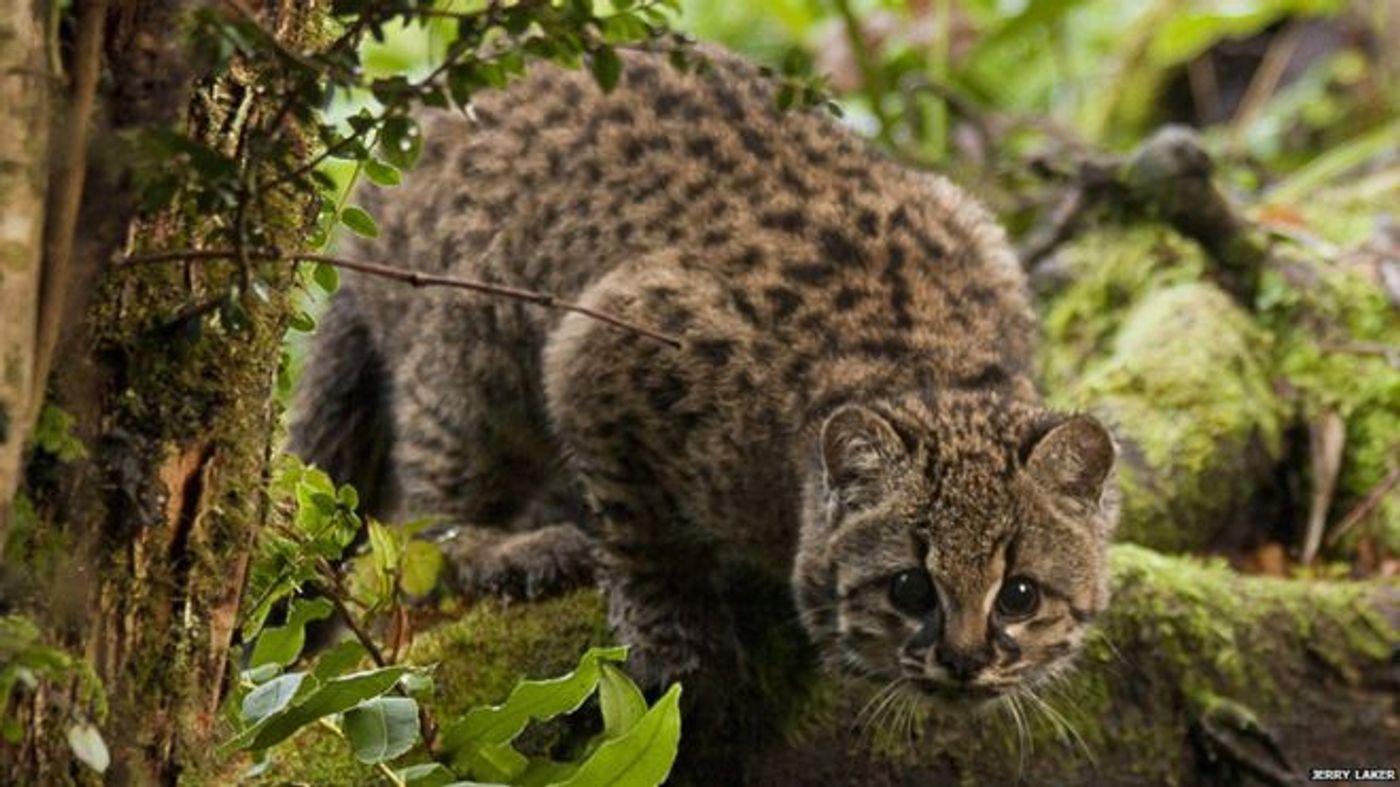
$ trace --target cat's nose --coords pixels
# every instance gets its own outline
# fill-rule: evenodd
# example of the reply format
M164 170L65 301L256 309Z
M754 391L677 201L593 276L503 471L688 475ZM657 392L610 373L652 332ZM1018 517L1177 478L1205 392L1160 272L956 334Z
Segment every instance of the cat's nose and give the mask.
M963 650L943 645L936 649L935 658L938 664L945 668L953 679L965 682L970 680L991 662L991 648L983 647L971 650Z

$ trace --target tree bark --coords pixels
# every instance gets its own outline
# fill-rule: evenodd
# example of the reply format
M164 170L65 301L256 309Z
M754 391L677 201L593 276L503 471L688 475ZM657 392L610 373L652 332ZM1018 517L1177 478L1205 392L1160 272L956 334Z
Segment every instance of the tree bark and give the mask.
M0 104L6 108L0 115L0 245L0 361L0 555L3 555L10 503L20 481L22 449L28 436L34 384L33 366L41 276L44 206L47 191L48 135L32 131L48 127L50 74L41 3L7 3L0 10Z
M60 647L92 669L89 673L41 683L19 709L25 736L17 744L0 744L0 784L173 784L185 778L213 778L219 704L227 684L231 642L254 537L266 514L266 474L279 415L272 393L291 304L292 276L287 266L271 264L258 275L268 285L266 299L245 297L246 323L235 329L192 307L229 292L238 272L173 264L107 271L106 262L122 251L200 246L216 225L178 204L162 215L139 218L118 166L96 154L89 161L69 278L73 295L58 294L63 340L54 368L51 399L75 418L74 432L87 449L85 459L67 462L39 454L29 462L24 491L34 510L6 562L2 584L8 604L33 617ZM189 134L231 154L281 98L256 91L256 64L241 65L188 96L190 76L178 70L186 41L173 34L190 3L166 1L118 4L106 21L108 71L114 75L98 120L108 133L148 123L183 123ZM305 46L321 33L322 3L263 2L262 22L291 48ZM97 723L113 759L102 777L75 760L64 735L77 720ZM290 250L304 242L305 201L272 198L268 243Z

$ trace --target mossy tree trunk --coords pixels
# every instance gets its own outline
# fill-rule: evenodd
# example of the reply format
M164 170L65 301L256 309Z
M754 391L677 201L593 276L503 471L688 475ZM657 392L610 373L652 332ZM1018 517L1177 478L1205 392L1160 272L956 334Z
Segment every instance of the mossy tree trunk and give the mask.
M266 288L256 297L242 289L243 320L236 327L206 307L232 290L238 271L178 264L111 268L107 261L124 252L202 245L219 222L179 203L159 216L139 217L119 164L107 158L115 133L145 124L174 125L233 156L256 124L277 111L276 100L255 90L256 64L235 64L229 76L198 82L188 68L188 42L180 35L182 16L198 4L164 0L114 5L102 19L107 41L103 61L112 78L99 99L82 203L61 347L49 385L49 401L73 417L72 435L82 442L81 457L34 452L10 531L2 584L7 606L36 619L54 644L73 656L79 666L23 695L21 741L0 746L0 784L174 784L184 776L209 772L218 738L218 707L232 669L230 649L254 537L266 513L265 478L279 416L273 394L293 283L289 269L259 271ZM264 2L259 15L264 26L294 48L316 40L324 20L322 3ZM73 724L96 723L111 753L111 765L102 777L75 759L64 734ZM269 202L269 243L295 250L304 238L305 202ZM103 5L78 2L77 14Z

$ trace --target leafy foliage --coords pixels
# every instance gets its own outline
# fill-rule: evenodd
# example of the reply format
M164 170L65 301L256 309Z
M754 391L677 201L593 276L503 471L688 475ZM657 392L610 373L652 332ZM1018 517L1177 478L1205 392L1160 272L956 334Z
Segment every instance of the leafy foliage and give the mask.
M364 524L369 534L364 552L348 562L348 578L339 567L362 523L354 511L357 496L349 486L336 487L324 473L286 456L272 485L280 521L267 528L253 566L249 601L242 630L251 649L248 664L226 706L225 715L236 732L226 749L254 752L264 768L273 749L312 725L343 737L355 759L380 769L394 784L449 784L464 778L525 785L565 784L656 784L665 778L676 755L680 730L677 686L650 709L636 686L617 665L627 656L624 648L593 649L582 655L575 671L555 679L521 681L501 705L471 708L461 718L440 724L429 719L418 698L433 691L432 669L394 663L411 634L406 622L408 597L429 595L443 559L433 543L414 538L426 522L391 528L372 520ZM596 693L605 725L577 762L562 762L524 754L513 745L527 726L574 712ZM311 657L304 653L306 625L334 615L356 635ZM421 757L425 752L433 762L393 765L404 757ZM275 610L283 610L281 625L266 624ZM386 641L375 641L370 632L382 632ZM305 597L308 588L322 595ZM424 732L441 729L427 740Z

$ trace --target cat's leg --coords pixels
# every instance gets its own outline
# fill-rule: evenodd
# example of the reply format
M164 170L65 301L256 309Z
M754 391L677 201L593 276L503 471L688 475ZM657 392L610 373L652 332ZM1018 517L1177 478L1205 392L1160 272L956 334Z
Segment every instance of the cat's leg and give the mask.
M570 521L519 532L523 512L547 487L558 471L558 448L547 431L538 376L525 335L529 325L516 309L482 299L440 298L425 307L432 310L419 324L439 330L439 335L419 337L396 366L393 389L395 434L392 462L398 495L398 518L433 517L444 520L432 531L450 564L449 581L463 595L532 598L555 594L594 581L594 542Z
M720 752L735 750L735 708L746 700L744 659L719 565L711 472L703 463L722 460L696 454L691 443L706 405L692 377L678 367L683 351L574 315L564 317L545 350L545 380L551 422L572 470L582 480L602 547L601 578L608 595L609 621L620 642L629 646L629 672L654 694L680 681L688 745L683 753L691 773L711 777L710 783L732 783L734 759ZM657 324L640 299L630 296L647 278L630 272L604 281L584 298L584 302L640 324Z

